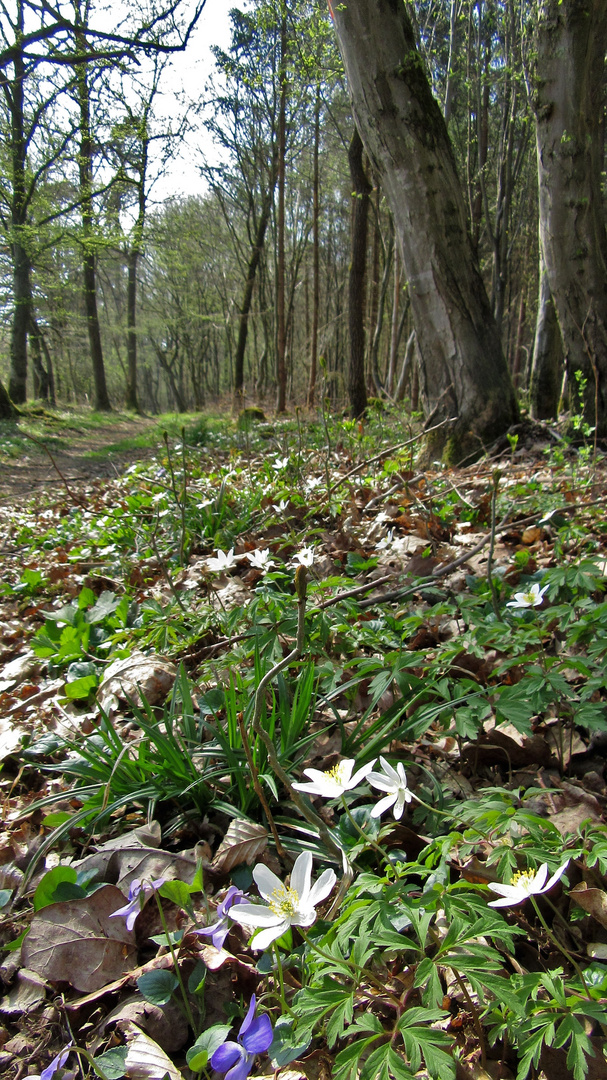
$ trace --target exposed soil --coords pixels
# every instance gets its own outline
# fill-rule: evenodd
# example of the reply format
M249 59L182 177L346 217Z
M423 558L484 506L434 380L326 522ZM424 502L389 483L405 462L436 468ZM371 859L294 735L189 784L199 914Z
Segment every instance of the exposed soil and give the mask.
M126 439L134 438L154 426L155 422L152 418L137 417L132 419L120 419L101 428L82 431L65 425L57 425L57 433L69 447L53 450L52 445L46 449L42 440L28 442L28 450L21 458L0 455L0 503L6 503L18 497L26 497L60 488L65 489L65 483L115 476L133 462L153 455L155 449L147 447L112 451L106 458L91 458L84 455L91 451L100 450Z

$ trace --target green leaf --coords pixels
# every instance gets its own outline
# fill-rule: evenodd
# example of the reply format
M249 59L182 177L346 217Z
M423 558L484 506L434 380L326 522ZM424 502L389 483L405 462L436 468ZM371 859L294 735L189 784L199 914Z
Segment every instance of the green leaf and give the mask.
M190 903L191 887L181 880L172 880L164 883L158 891L161 896L173 902L179 907L184 908L188 907Z
M57 866L46 873L35 890L33 901L34 911L37 911L66 897L56 897L56 891L59 885L66 883L76 887L77 873L73 867L63 866ZM68 900L74 898L70 896Z
M29 931L29 927L20 933L18 937L12 941L5 944L1 947L10 952L16 951L20 949L23 942Z
M0 910L7 906L10 901L12 894L12 889L0 889Z
M107 617L115 612L121 602L121 598L108 591L103 591L94 605L86 614L86 622L93 624L98 624L103 622Z
M195 965L188 979L188 991L193 994L198 994L203 995L205 986L207 970L206 966L202 961L198 961Z
M279 1069L302 1056L307 1050L312 1038L312 1032L308 1029L294 1028L293 1022L288 1017L280 1017L275 1026L273 1040L268 1051L273 1068Z
M207 1062L213 1054L227 1039L231 1031L231 1025L214 1025L203 1032L186 1054L186 1063L193 1072L199 1072L206 1067Z
M155 970L143 974L137 981L137 985L143 997L152 1004L160 1006L168 1003L179 984L177 978L172 972L164 970Z
M93 1062L93 1067L99 1075L103 1075L109 1080L118 1080L125 1075L126 1069L126 1059L128 1052L128 1046L120 1046L111 1049L96 1057ZM99 1067L100 1072L98 1071L97 1066Z
M80 700L87 699L91 691L97 687L99 680L96 674L76 679L70 682L66 682L64 689L65 697L71 700Z

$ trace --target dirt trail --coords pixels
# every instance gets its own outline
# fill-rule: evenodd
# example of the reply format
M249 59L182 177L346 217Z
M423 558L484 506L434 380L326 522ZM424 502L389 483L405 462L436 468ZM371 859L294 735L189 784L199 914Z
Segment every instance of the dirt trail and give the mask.
M120 419L116 418L116 422L84 431L57 424L52 433L62 439L62 448L54 448L51 440L48 445L53 461L44 450L44 439L28 442L23 456L15 458L0 454L0 503L5 505L12 500L65 488L62 476L69 482L88 481L97 478L114 477L135 461L151 456L155 451L150 448L119 449L102 458L86 458L87 452L104 449L126 439L133 439L155 426L155 420L146 418Z

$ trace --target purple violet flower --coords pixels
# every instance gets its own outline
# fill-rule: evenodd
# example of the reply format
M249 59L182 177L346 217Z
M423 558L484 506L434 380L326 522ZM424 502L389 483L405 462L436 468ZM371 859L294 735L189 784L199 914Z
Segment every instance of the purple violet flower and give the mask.
M129 888L128 903L124 906L111 913L110 917L126 917L126 928L129 932L133 929L137 916L150 896L166 882L167 878L161 878L148 882L142 882L138 879L133 879Z
M211 1067L219 1072L225 1073L225 1080L246 1080L252 1069L256 1055L268 1051L273 1039L272 1027L268 1014L255 1018L256 998L252 995L250 1006L239 1032L237 1042L226 1041L215 1051L210 1060Z
M40 1076L40 1080L52 1080L55 1074L58 1070L62 1069L71 1051L72 1042L70 1041L41 1073Z
M248 901L249 897L235 886L230 886L222 902L217 906L216 911L218 918L216 922L196 931L197 934L211 936L212 945L218 950L222 948L230 929L229 921L229 914L230 908Z

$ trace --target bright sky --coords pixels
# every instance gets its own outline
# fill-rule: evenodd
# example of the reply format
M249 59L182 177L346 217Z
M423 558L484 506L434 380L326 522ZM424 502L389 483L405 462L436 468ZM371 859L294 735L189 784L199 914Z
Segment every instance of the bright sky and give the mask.
M163 96L162 111L170 114L172 107L181 113L182 105L174 95L183 92L190 98L197 101L202 99L207 81L214 69L214 61L210 48L215 44L226 50L230 41L230 25L229 12L232 7L246 8L244 0L207 0L194 34L185 53L176 55L162 85ZM166 173L154 186L152 196L154 201L173 196L199 194L204 189L196 163L203 150L206 155L212 156L212 142L202 129L198 134L189 137L180 152L169 162Z

